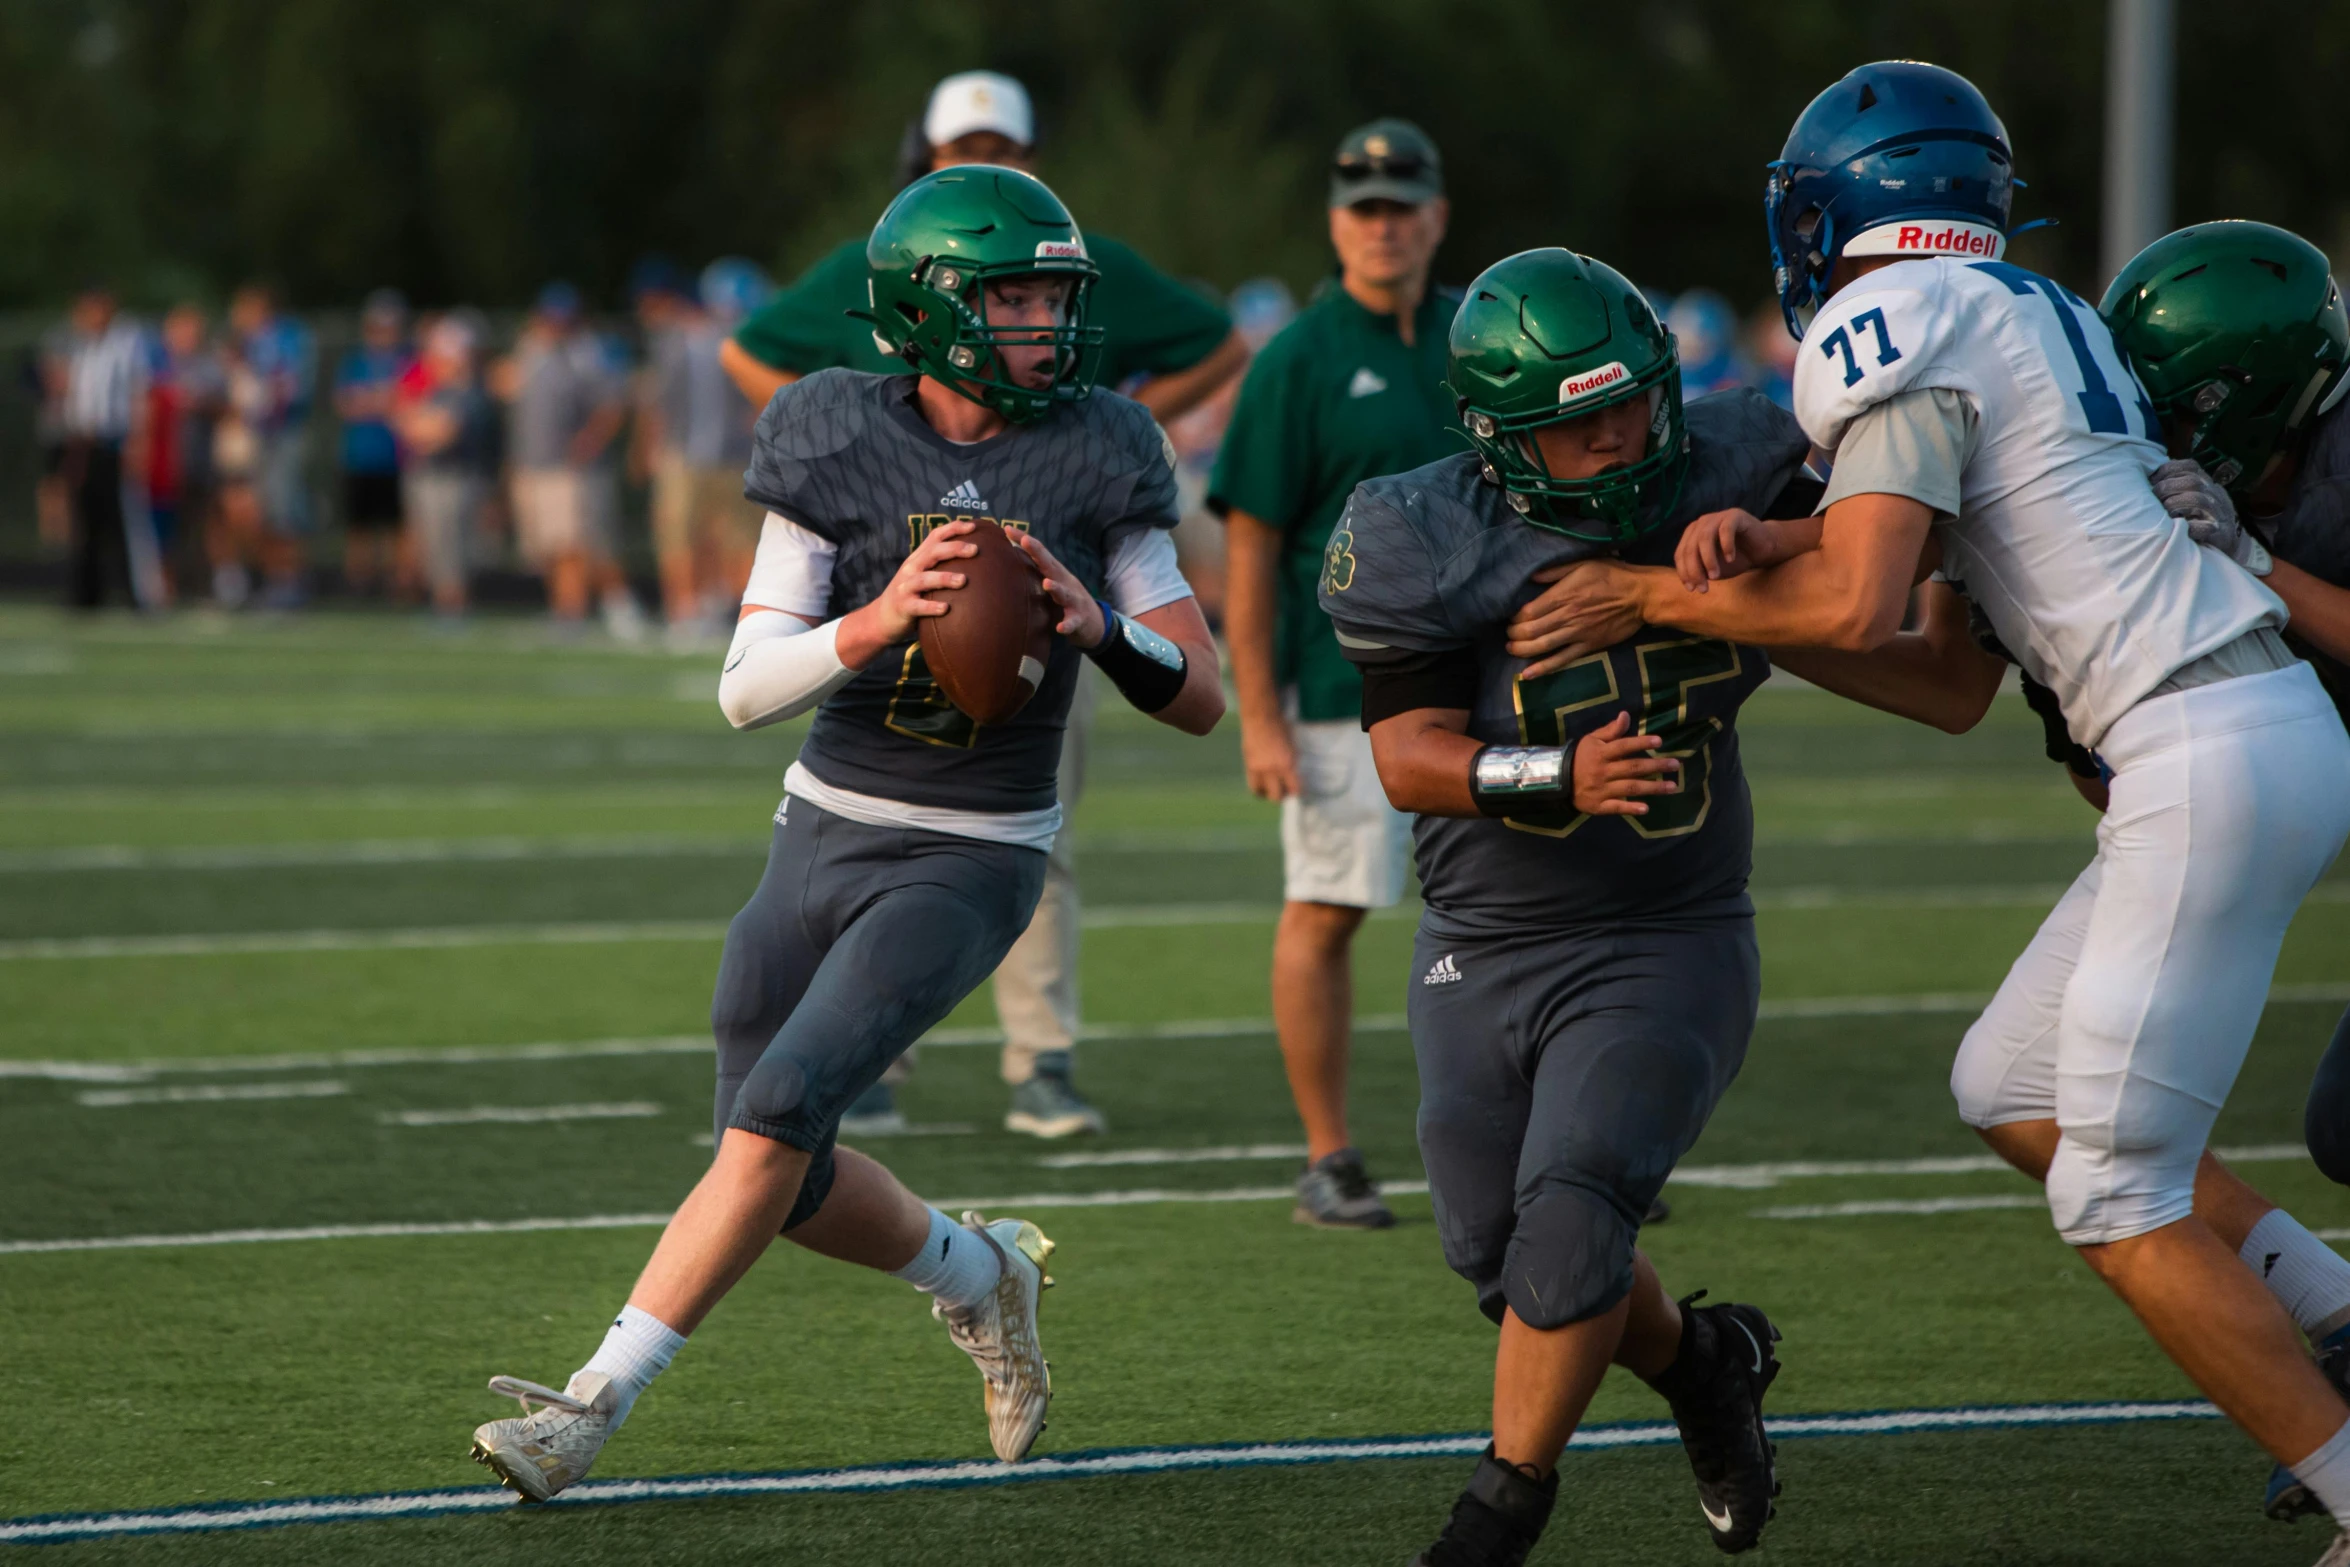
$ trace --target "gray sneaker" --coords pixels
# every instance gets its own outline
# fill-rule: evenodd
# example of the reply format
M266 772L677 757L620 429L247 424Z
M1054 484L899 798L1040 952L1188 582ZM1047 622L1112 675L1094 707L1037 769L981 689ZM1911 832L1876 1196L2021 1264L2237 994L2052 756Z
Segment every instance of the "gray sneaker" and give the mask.
M877 1082L856 1100L843 1115L839 1125L839 1133L853 1137L889 1136L904 1133L907 1124L903 1115L895 1105L893 1088L885 1082Z
M1006 1130L1045 1139L1056 1139L1080 1133L1103 1133L1106 1129L1106 1116L1075 1090L1067 1069L1041 1064L1031 1078L1013 1088L1011 1105L1004 1122Z
M1295 1222L1330 1228L1359 1229L1382 1229L1395 1225L1396 1219L1380 1198L1357 1150L1346 1147L1308 1166L1297 1181L1298 1201L1292 1215Z

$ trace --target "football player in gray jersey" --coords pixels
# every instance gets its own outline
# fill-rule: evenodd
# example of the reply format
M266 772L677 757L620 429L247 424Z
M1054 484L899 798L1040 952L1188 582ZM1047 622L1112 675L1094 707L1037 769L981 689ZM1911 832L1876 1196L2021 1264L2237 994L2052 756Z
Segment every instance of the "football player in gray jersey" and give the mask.
M1635 1245L1644 1215L1739 1070L1756 1015L1760 978L1750 898L1751 808L1738 756L1737 711L1771 668L1755 648L1654 630L1545 674L1507 649L1507 627L1552 569L1601 553L1668 561L1689 521L1728 508L1802 515L1819 491L1802 472L1809 445L1791 416L1751 391L1726 392L1683 407L1676 347L1636 288L1606 265L1553 248L1497 262L1471 285L1450 333L1449 380L1476 450L1357 487L1327 551L1321 597L1344 649L1364 670L1363 718L1389 799L1419 817L1414 831L1425 900L1407 1006L1423 1092L1418 1131L1446 1256L1502 1330L1494 1386L1494 1441L1438 1539L1418 1560L1430 1567L1517 1567L1538 1537L1557 1494L1557 1459L1610 1363L1624 1365L1664 1396L1680 1427L1713 1541L1726 1552L1752 1547L1772 1513L1777 1484L1760 1405L1777 1368L1774 1328L1753 1305L1675 1303Z
M1023 1458L1042 1429L1051 1388L1035 1325L1049 1241L1028 1221L967 1214L959 1225L912 1194L875 1160L834 1145L840 1115L909 1045L989 975L1031 918L1060 816L1053 779L1081 655L1135 706L1181 731L1205 734L1223 713L1217 654L1167 538L1176 520L1171 452L1147 411L1091 384L1097 336L1083 321L1094 267L1066 207L1033 176L979 164L938 172L906 188L883 215L868 245L874 332L913 372L899 377L827 370L785 389L762 415L746 493L771 510L719 694L729 721L746 730L816 709L819 715L790 771L764 879L729 929L712 1008L718 1064L713 1164L671 1221L604 1343L562 1391L504 1376L491 1383L525 1410L477 1429L473 1453L528 1500L545 1500L582 1476L644 1388L779 1233L809 1250L900 1276L933 1297L935 1313L982 1372L991 1448L1005 1462ZM997 519L1030 555L1058 612L1058 634L1039 689L1010 721L979 726L951 704L925 666L915 628L948 607L927 594L960 587L977 516Z

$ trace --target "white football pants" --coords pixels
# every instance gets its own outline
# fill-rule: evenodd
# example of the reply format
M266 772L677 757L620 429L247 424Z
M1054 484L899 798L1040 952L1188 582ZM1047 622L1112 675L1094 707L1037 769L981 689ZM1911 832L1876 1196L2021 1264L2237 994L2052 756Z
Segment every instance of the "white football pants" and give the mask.
M2120 718L2097 748L2115 774L2094 858L2046 920L1960 1048L1951 1081L1963 1118L1976 1127L2054 1118L2062 1135L2046 1182L2051 1214L2064 1241L2077 1246L2117 1241L2165 1227L2191 1214L2195 1168L2260 1019L2283 936L2296 910L2350 836L2350 738L2311 668L2295 666L2147 699Z

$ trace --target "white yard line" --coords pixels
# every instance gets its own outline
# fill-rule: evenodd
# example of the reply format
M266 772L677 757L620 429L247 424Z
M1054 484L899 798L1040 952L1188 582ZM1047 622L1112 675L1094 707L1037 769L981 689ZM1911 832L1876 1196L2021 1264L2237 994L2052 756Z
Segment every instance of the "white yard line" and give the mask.
M1155 1447L1036 1457L1016 1466L977 1461L892 1463L828 1470L580 1482L545 1507L557 1508L710 1498L898 1491L1087 1477L1471 1455L1484 1449L1490 1437L1478 1433ZM516 1504L505 1490L487 1484L453 1489L188 1506L0 1521L0 1543L41 1543L115 1535L164 1535L512 1510ZM1994 1406L1775 1416L1766 1422L1772 1438L1792 1439L2077 1426L2217 1418L2218 1410L2200 1401ZM1679 1435L1669 1422L1588 1425L1575 1433L1569 1446L1584 1451L1673 1444Z
M1930 1215L1978 1210L2046 1208L2045 1195L2018 1193L1911 1200L1867 1200L1818 1205L1776 1207L1753 1210L1751 1217L1773 1220L1797 1220L1879 1215Z
M382 929L341 929L12 939L0 942L0 961L17 961L304 952L722 940L726 926L720 922L678 921L491 925ZM1833 886L1797 887L1757 894L1755 904L1764 912L1838 909L1931 910L2049 907L2062 892L2062 886L2033 884L1934 888L1897 892ZM1236 902L1105 905L1086 909L1081 922L1087 930L1271 923L1278 915L1277 905ZM2326 904L2350 903L2350 882L2321 884L2308 901ZM1395 921L1416 918L1416 905L1373 911L1374 920Z
M708 1054L714 1046L705 1034L588 1041L440 1047L401 1047L220 1057L146 1058L123 1062L0 1059L0 1080L15 1078L100 1082L143 1082L159 1075L430 1065L490 1064L614 1057ZM1991 1000L1988 992L1765 999L1759 1013L1761 1021L1975 1013ZM1092 1024L1079 1031L1088 1043L1218 1040L1272 1034L1270 1018L1208 1018L1145 1024ZM2272 986L2270 1004L2350 1004L2350 982ZM990 1047L1002 1044L1003 1032L990 1026L936 1029L919 1042L922 1048ZM1357 1032L1394 1032L1408 1027L1403 1013L1357 1014L1352 1023Z
M323 1098L344 1096L350 1089L342 1081L304 1081L300 1082L267 1082L116 1089L87 1090L74 1095L82 1106L107 1108L150 1105Z
M217 871L358 865L387 865L645 857L711 857L757 855L766 851L766 840L636 836L554 839L497 836L455 839L359 840L277 844L210 846L89 845L63 848L0 850L0 874L100 870L162 870Z
M648 1101L561 1104L540 1106L481 1106L445 1109L412 1109L379 1114L378 1124L411 1127L487 1124L533 1124L587 1120L655 1117L662 1113L662 1105Z
M1071 1153L1046 1156L1035 1160L1037 1167L1051 1169L1093 1168L1302 1159L1308 1151L1305 1144L1261 1144L1192 1148L1138 1148L1090 1153Z
M453 838L337 840L306 842L204 846L100 844L0 850L0 874L100 870L229 871L293 867L537 861L647 857L740 857L766 854L770 837L695 837L625 834L534 839L513 835ZM1264 829L1206 829L1079 834L1079 851L1110 854L1279 852L1278 835Z
M668 1213L507 1220L329 1225L273 1229L258 1228L161 1235L139 1235L0 1241L0 1255L365 1239L480 1235L661 1226L668 1222ZM1294 1187L1287 1185L1209 1190L1150 1189L934 1199L933 1206L949 1210L968 1208L1006 1210L1236 1203L1295 1199ZM1382 1191L1391 1195L1426 1194L1425 1182L1383 1182Z

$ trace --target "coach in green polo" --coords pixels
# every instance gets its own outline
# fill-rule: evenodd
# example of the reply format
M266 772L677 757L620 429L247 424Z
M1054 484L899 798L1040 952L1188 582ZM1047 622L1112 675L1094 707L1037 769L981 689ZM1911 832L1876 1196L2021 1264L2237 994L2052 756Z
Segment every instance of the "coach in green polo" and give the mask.
M1316 595L1323 551L1348 495L1361 480L1411 469L1465 448L1446 378L1448 330L1461 295L1431 286L1430 267L1449 218L1437 148L1418 126L1390 117L1361 127L1342 140L1331 169L1328 218L1339 274L1258 356L1241 388L1210 486L1209 502L1228 522L1226 631L1241 718L1244 770L1252 793L1281 802L1286 896L1273 950L1274 1021L1309 1148L1296 1217L1319 1225L1376 1229L1393 1223L1351 1142L1345 1109L1351 1014L1351 943L1369 908L1393 906L1404 892L1410 821L1387 804L1360 721L1361 680L1342 655Z

